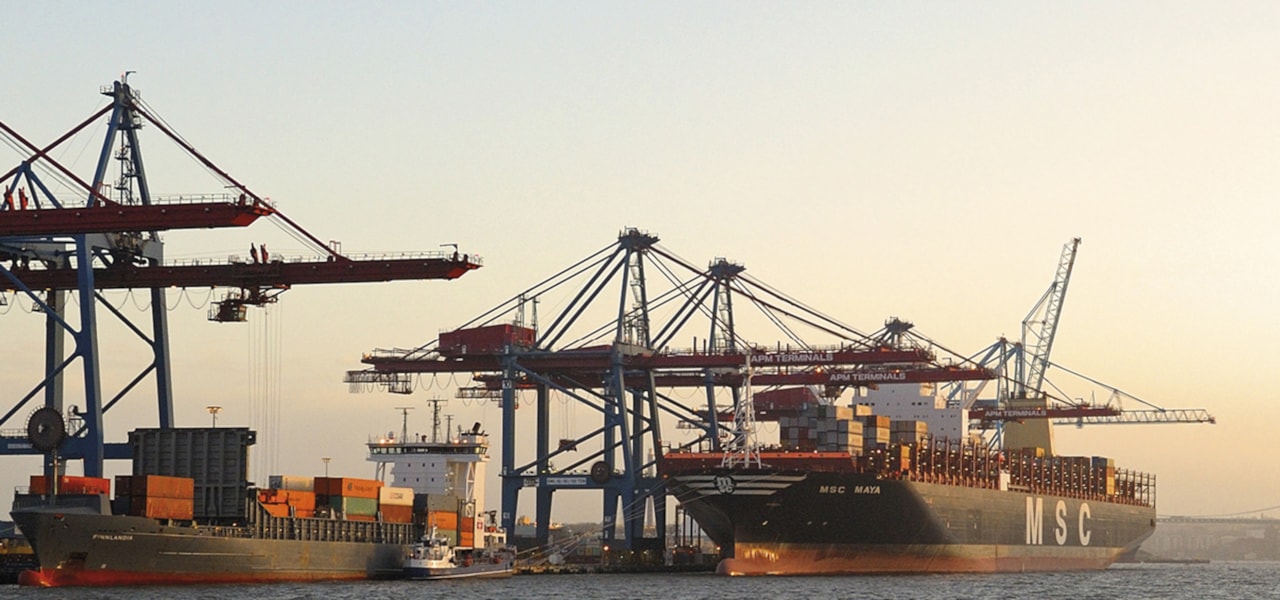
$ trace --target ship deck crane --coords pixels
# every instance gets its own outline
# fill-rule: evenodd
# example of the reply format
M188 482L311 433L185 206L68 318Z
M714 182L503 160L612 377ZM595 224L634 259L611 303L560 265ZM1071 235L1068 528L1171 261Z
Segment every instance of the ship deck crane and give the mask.
M154 375L160 427L173 427L172 391L165 290L170 287L230 287L239 290L218 304L211 320L244 320L244 306L274 301L276 295L295 284L455 278L481 265L477 257L439 252L371 257L345 257L331 244L325 244L201 154L152 113L124 78L101 90L111 102L46 146L39 147L2 122L0 135L26 156L0 179L0 299L10 292L26 295L46 319L45 367L43 378L0 415L0 454L38 454L10 424L37 396L44 396L44 406L63 414L62 379L77 361L82 367L85 398L82 408L74 411L72 433L59 447L59 458L83 459L86 476L101 476L103 459L130 457L128 444L104 442L103 415L148 377ZM165 263L159 231L245 227L263 218L271 219L314 246L321 258L308 261L267 260L220 263ZM99 372L97 310L101 289L149 289L152 330L146 332L108 304L106 308L148 347L154 359L110 399L103 392ZM143 125L152 125L219 180L219 187L233 192L166 198L153 197L138 139ZM53 151L107 115L107 133L92 177L83 178L50 156ZM67 314L67 294L73 292L78 306L78 323ZM113 161L119 164L119 178L108 184L107 171ZM54 193L53 188L74 190L70 201ZM66 352L65 335L75 339L70 352ZM46 476L56 466L46 464Z

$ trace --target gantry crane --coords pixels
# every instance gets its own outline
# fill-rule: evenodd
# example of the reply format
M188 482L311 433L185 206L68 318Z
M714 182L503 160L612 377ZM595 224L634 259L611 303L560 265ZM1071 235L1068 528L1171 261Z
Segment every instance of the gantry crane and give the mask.
M658 245L658 236L628 228L609 246L425 345L409 350L374 351L361 360L370 367L346 374L355 390L371 384L402 392L412 391L418 375L472 373L472 384L457 390L462 397L499 399L502 407L502 516L504 527L514 527L520 491L532 490L536 496L537 544L546 544L553 492L564 490L598 490L604 494L604 543L611 544L620 501L627 549L642 550L662 542L665 525L665 490L653 471L665 451L659 416L669 417L701 434L692 443L720 450L726 439L714 417L716 394L730 392L737 412L750 394L741 394L749 372L751 386L820 386L836 397L840 390L885 383L987 379L994 374L976 365L945 363L924 347L895 347L873 339L748 276L742 266L720 258L703 270ZM600 427L585 435L563 440L553 447L549 426L553 395L591 408L602 416ZM545 328L533 329L503 321L513 312L558 288L569 288L567 305ZM787 344L752 344L736 330L734 311L744 305L759 308L790 340ZM535 416L534 459L522 462L516 459L518 432L515 408L530 404L524 392L532 393ZM578 322L597 298L620 299L607 322L593 327ZM700 389L706 389L706 410L698 410L667 394L668 389ZM674 348L675 339L696 329L705 322L705 337L692 348ZM651 501L656 514L657 538L642 537L644 508ZM822 347L805 342L797 328L834 341ZM665 292L653 280L654 273L665 279ZM606 293L611 281L621 285L617 293ZM574 293L573 283L586 280Z
M1022 322L1022 337L1015 343L1003 338L971 358L978 364L993 369L997 374L995 399L978 400L987 382L981 380L973 389L961 384L955 385L950 393L951 402L963 405L978 428L995 428L998 434L992 441L1007 448L1038 447L1053 451L1051 424L1073 424L1214 423L1215 419L1205 409L1164 409L1113 387L1052 362L1050 356L1081 238L1073 238L1064 247L1053 281ZM1046 374L1051 366L1109 390L1109 399L1103 403L1065 400L1048 392ZM1149 410L1125 410L1119 401L1127 398L1148 406Z
M46 318L44 377L20 398L11 390L0 391L0 395L17 397L0 418L0 428L11 422L41 393L45 409L57 416L65 414L61 381L77 360L81 364L85 394L83 406L72 407L70 435L58 440L57 457L83 460L85 475L101 477L104 459L130 457L128 444L104 442L103 415L151 374L155 379L159 427L174 426L165 288L173 287L234 287L209 316L215 321L243 321L245 306L269 303L281 292L296 284L455 278L481 265L477 257L439 252L352 259L316 239L266 201L204 157L153 114L127 82L127 75L101 91L111 102L45 147L39 147L2 122L0 134L27 155L0 178L0 300L8 293L24 294ZM270 260L266 254L222 263L166 263L159 231L246 227L262 217L277 220L319 249L320 257L309 260ZM151 125L219 179L222 187L233 192L162 198L152 196L138 136L144 125ZM104 307L148 346L153 360L114 396L106 399L101 388L97 319L99 305ZM86 180L51 157L50 153L106 115L107 129L93 175ZM100 297L101 289L141 289L150 291L151 332L147 333ZM0 430L0 454L42 454L12 428ZM67 316L67 293L75 293L79 319ZM108 171L113 161L119 164L117 179L108 183ZM61 187L75 190L73 199L53 193ZM74 341L68 355L64 338L68 334ZM52 459L46 463L46 476L57 464Z

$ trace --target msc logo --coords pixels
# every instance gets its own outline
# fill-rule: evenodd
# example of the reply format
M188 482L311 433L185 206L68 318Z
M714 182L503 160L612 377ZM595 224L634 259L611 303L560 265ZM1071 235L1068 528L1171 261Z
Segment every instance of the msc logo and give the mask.
M819 493L824 494L846 494L846 486L824 485L819 487Z
M736 485L732 477L725 475L720 475L715 477L714 483L717 489L721 494L728 495L732 494L735 491Z
M1044 499L1028 496L1026 500L1026 516L1025 543L1029 545L1042 545L1044 541ZM1057 500L1055 507L1054 514L1056 526L1053 530L1054 540L1059 546L1067 544L1070 532L1067 521L1068 510L1065 500ZM1076 527L1077 540L1081 546L1089 546L1092 531L1086 527L1087 523L1092 518L1090 506L1085 502L1081 502L1077 512Z

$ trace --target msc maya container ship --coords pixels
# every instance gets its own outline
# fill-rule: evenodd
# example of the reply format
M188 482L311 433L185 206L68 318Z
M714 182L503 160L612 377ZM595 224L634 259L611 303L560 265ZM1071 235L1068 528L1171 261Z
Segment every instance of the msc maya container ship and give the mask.
M995 451L968 434L967 412L934 393L931 385L894 384L867 391L862 404L846 406L812 405L804 412L780 419L780 447L736 452L667 452L660 468L669 488L723 553L718 571L729 575L1053 571L1101 569L1136 549L1155 530L1154 477L1116 468L1109 458L1052 456L1048 421L1006 424L1005 442L1016 439L1016 450Z

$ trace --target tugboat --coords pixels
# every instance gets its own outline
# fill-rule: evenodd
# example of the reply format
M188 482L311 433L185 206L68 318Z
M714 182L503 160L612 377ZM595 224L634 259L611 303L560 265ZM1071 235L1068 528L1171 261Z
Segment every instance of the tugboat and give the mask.
M451 545L448 538L439 534L433 526L432 533L415 545L404 563L404 577L413 580L432 580L466 578L491 578L508 577L513 574L516 553L514 549L500 542L505 536L494 539L499 543L494 546L478 548L459 548Z

